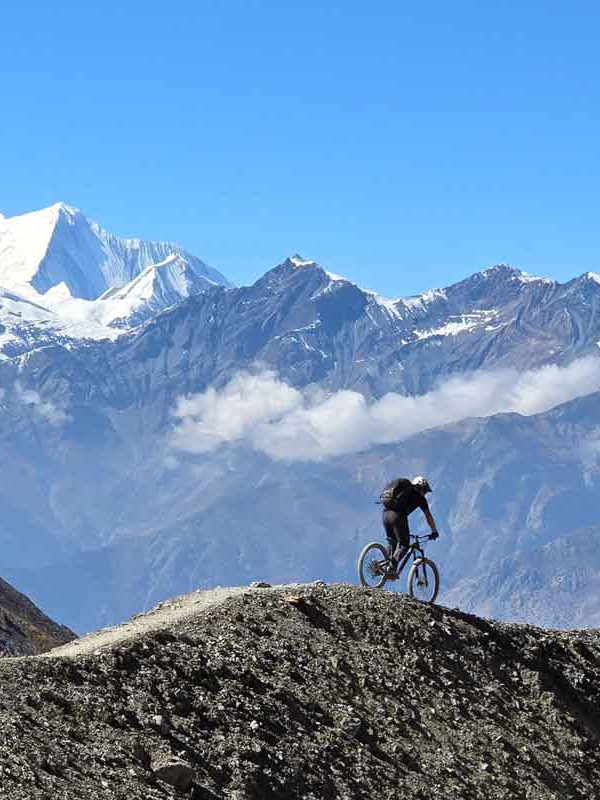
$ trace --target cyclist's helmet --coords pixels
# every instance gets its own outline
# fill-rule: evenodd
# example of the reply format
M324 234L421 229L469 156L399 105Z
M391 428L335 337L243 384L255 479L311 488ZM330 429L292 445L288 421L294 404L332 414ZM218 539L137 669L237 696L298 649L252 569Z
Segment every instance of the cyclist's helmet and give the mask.
M423 495L425 495L433 490L432 489L427 479L424 476L420 475L412 478L411 481L412 485Z

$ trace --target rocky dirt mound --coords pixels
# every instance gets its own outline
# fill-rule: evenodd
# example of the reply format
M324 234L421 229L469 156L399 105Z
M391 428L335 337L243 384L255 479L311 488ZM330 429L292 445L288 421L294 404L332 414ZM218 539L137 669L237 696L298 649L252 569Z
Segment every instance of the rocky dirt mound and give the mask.
M7 800L49 798L148 800L155 798L298 800L381 798L524 798L594 798L600 785L600 635L594 631L565 633L491 622L439 607L427 607L400 595L341 586L297 586L239 592L175 620L165 612L170 627L152 626L79 654L70 646L70 654L0 662L0 795Z
M48 617L25 596L9 584L0 578L0 656L30 655L39 654L75 638L75 634L67 628L57 624Z

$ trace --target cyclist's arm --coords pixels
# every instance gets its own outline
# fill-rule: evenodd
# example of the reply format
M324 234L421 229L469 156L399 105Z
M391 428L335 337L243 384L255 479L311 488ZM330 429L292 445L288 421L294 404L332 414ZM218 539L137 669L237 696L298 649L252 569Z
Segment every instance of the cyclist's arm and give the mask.
M437 533L437 528L436 523L433 516L428 508L423 510L424 515L429 526L431 530L431 533Z

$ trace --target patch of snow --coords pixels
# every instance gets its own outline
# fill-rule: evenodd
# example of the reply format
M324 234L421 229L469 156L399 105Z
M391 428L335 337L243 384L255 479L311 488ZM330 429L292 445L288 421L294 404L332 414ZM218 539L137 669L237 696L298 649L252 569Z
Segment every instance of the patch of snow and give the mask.
M525 283L539 283L546 284L550 285L556 283L551 279L546 277L536 276L526 272L521 271L517 277L520 282Z
M344 277L332 272L325 270L325 274L330 278L330 280L338 282L345 282L350 283L347 278Z
M344 278L339 277L332 273L325 273L329 278L329 282L323 287L315 292L309 299L310 302L321 296L330 293L334 291L338 285L342 283L347 284L351 284L351 282Z
M386 312L390 316L397 319L402 319L403 317L397 306L403 302L401 299L392 299L386 298L373 291L366 290L365 293L373 298L374 302Z
M319 266L317 261L305 259L298 255L295 255L288 259L293 266L297 268L302 268L315 266ZM323 269L323 271L331 282L342 282L351 283L347 278L333 272Z
M594 272L586 272L586 277L590 280L598 284L600 284L600 275Z
M451 317L444 325L434 329L415 330L413 333L416 339L425 339L433 337L455 336L461 333L473 330L480 327L495 317L499 313L495 310L477 310L467 314L463 314L456 318Z
M317 261L304 259L298 255L294 255L289 260L294 267L300 268L317 265Z
M446 291L440 288L429 290L423 294L401 299L400 302L406 307L411 310L416 310L424 307L432 303L437 300L443 300L447 299Z
M28 285L35 276L41 262L46 254L55 229L60 209L56 203L48 208L10 218L3 217L0 221L0 285L17 290Z
M555 282L549 278L536 276L521 270L506 263L501 263L485 269L478 274L487 277L500 273L510 275L510 280L522 283L535 283L554 284Z

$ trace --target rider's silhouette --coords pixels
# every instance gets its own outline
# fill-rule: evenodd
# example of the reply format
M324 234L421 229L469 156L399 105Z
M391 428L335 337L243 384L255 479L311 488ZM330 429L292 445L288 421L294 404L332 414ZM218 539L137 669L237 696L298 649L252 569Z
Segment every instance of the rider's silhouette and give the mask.
M405 478L400 478L390 482L385 488L382 497L384 508L382 520L389 546L390 567L394 573L398 563L406 551L410 542L408 516L418 508L422 510L431 530L431 538L435 540L438 536L436 523L432 515L425 495L432 491L430 484L424 476L416 476L410 480Z

